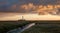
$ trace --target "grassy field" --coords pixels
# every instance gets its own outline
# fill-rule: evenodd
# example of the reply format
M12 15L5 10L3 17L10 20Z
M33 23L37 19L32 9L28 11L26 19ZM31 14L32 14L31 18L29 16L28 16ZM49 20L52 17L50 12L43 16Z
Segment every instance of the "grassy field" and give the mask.
M41 23L39 24L39 23L34 26L28 29L21 33L60 33L60 24L48 24L50 23L42 24Z
M28 29L21 33L60 33L60 22L58 21L30 21L36 23L36 25Z
M25 26L26 25L30 23L36 23L36 25L28 29L21 33L60 33L60 22L56 21L58 22L54 21L15 21L17 22L11 21L2 21L4 22L0 21L0 33L5 33L10 30L15 29L19 27Z
M2 21L4 22L0 21L0 33L5 33L10 30L15 29L19 27L21 27L27 24L29 24L29 22L21 21L16 22L12 21Z

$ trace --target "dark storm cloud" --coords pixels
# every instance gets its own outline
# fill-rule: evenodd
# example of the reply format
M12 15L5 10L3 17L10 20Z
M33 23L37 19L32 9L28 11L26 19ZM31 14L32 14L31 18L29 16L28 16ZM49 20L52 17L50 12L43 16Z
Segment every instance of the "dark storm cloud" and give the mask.
M42 5L53 4L51 5L56 4L56 1L58 0L0 0L0 11L6 12L7 10L9 12L10 11L14 12L15 10L16 12L19 6L25 4L32 3L36 5L44 4ZM17 7L15 7L17 9L13 9L14 7L12 8L13 5Z
M52 4L56 3L57 0L18 0L22 3L29 3L40 4L44 4L42 3L46 4L50 4L48 3Z
M12 6L17 4L15 3L18 3L18 0L0 0L0 11L7 12L5 11L10 11Z

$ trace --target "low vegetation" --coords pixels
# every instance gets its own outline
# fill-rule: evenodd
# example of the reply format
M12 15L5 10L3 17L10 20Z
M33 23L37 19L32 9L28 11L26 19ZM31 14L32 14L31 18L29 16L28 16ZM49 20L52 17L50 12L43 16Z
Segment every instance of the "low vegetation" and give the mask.
M23 21L19 22L14 22L10 21L12 22L7 22L3 21L5 22L0 22L0 33L5 33L9 31L10 30L15 29L19 27L21 27L27 24L29 24L29 22L24 22L26 21L22 22Z
M14 22L10 21L3 21L5 22L0 21L0 33L5 33L13 29L15 29L19 27L21 27L33 22L37 24L36 25L31 27L31 28L28 29L21 33L60 33L60 22L56 22L50 21L51 22L47 21L18 21L16 22L12 21Z

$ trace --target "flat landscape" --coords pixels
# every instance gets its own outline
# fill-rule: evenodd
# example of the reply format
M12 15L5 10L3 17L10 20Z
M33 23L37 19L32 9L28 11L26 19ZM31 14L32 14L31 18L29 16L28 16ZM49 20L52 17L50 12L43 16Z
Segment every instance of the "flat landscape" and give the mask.
M31 23L33 23L37 24L28 29L22 32L23 33L45 33L43 32L48 33L54 33L52 32L56 33L60 33L60 22L58 21L2 21L4 22L0 21L0 33L5 33L11 30L23 27L24 26Z
M60 0L0 0L0 33L60 33Z

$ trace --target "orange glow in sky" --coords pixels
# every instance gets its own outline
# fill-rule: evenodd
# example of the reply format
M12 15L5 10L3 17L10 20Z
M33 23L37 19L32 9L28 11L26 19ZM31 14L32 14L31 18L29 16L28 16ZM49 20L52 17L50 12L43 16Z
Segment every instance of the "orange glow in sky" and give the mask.
M54 5L56 6L50 5L45 6L41 5L37 6L39 5L35 5L32 3L28 3L30 4L25 4L20 6L21 8L27 10L27 11L31 10L38 11L47 10L51 10L55 8L60 8L60 5Z

